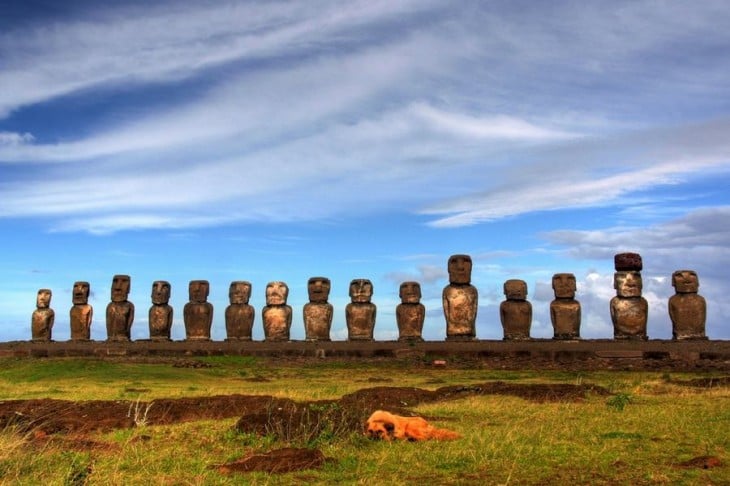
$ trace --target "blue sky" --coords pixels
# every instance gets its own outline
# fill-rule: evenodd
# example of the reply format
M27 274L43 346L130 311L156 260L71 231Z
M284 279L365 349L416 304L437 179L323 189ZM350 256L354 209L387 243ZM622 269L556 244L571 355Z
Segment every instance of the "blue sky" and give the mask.
M332 280L333 338L344 339L348 283L355 278L371 278L378 312L374 336L383 340L397 338L395 315L400 281L421 281L427 314L424 337L441 340L446 333L440 297L447 280L446 263L450 254L469 253L474 260L473 283L479 290L478 338L501 339L498 311L505 279L526 279L534 313L533 337L552 337L548 311L552 273L575 272L583 313L582 336L589 338L612 337L608 303L613 294L613 254L623 251L638 251L644 258L644 294L650 304L649 338L671 338L671 325L666 308L674 269L696 269L708 307L707 333L713 339L730 339L730 195L730 11L726 2L618 1L312 1L302 2L62 2L0 2L0 269L0 340L28 340L37 289L53 289L54 339L67 340L73 281L90 281L95 312L91 338L105 339L104 315L114 274L130 274L136 314L132 338L148 338L147 314L153 280L172 282L173 338L184 338L182 315L189 280L208 279L215 309L213 338L225 338L224 315L231 280L251 280L256 318L253 338L263 339L261 313L267 281L287 281L294 314L292 338L304 338L301 314L309 276L326 276Z

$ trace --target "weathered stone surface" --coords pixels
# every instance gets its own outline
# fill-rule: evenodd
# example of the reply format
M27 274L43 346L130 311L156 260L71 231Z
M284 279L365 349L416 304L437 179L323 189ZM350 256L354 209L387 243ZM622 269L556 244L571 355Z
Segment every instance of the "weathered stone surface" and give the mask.
M49 289L39 289L37 294L36 305L36 310L32 313L31 324L31 333L33 341L52 341L52 329L55 319L55 312L50 308L50 304L53 292Z
M309 302L303 306L303 320L305 328L305 339L308 341L330 341L330 333L333 317L333 306L328 303L328 299L331 287L330 279L324 277L311 277L308 282L308 287Z
M252 287L250 282L246 281L234 281L230 283L229 292L229 304L225 311L225 321L227 340L236 341L250 341L252 338L252 333L255 317L255 309L249 303Z
M212 304L207 302L210 286L208 280L193 280L189 282L189 301L184 307L183 311L186 334L186 340L197 341L201 341L210 340L214 309Z
M699 281L697 274L691 270L678 270L672 274L672 284L677 294L669 298L668 305L669 314L672 324L672 334L674 340L701 339L707 339L705 332L706 310L706 301L702 296L698 295Z
M643 264L641 256L637 253L626 252L614 255L615 271L641 271L643 268Z
M504 284L504 293L507 299L500 304L500 317L504 333L504 340L526 340L530 339L530 331L532 319L532 307L531 303L527 301L527 285L525 281L516 279L509 279Z
M443 289L442 296L443 309L446 322L446 340L471 340L476 338L476 320L478 308L478 290L470 284L472 267L471 256L458 254L450 257L448 261L449 284Z
M571 340L580 338L581 310L581 306L579 302L574 299L576 291L576 280L574 275L570 273L558 273L553 275L552 282L555 298L550 305L551 322L554 330L554 335L553 339L560 339Z
M81 341L90 340L90 331L93 315L93 307L87 303L90 291L90 286L88 282L78 281L74 283L72 294L72 299L73 305L70 310L70 339L73 341Z
M131 329L134 318L134 305L128 301L128 295L131 289L131 278L127 275L114 275L111 290L111 300L106 309L106 317L107 339L113 341L129 341L131 337Z
M610 313L614 328L614 339L647 339L648 302L641 296L642 284L641 274L637 271L617 271L614 275L614 284L617 294L610 302Z
M353 341L372 341L373 339L377 310L376 305L371 302L373 291L373 286L370 280L364 279L355 279L350 282L349 293L352 301L346 307L346 322L348 330L348 340Z
M404 282L400 285L399 294L402 302L396 307L396 317L399 333L399 341L422 341L422 331L425 318L425 306L420 303L421 295L421 288L419 282Z
M168 281L155 281L152 285L151 295L152 305L149 310L148 316L150 339L157 341L166 341L170 340L173 317L173 308L168 304L172 287Z
M266 292L266 305L262 310L264 332L266 341L288 341L290 338L290 331L292 320L292 308L286 304L288 296L288 286L283 282L277 281L267 283Z

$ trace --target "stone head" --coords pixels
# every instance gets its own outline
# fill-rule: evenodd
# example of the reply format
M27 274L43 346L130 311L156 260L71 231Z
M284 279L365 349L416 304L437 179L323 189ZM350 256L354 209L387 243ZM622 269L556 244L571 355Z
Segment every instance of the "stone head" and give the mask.
M165 281L154 281L152 285L151 297L152 303L157 305L168 304L170 298L171 290L171 286L169 282Z
M527 296L527 284L525 281L517 279L511 279L504 282L504 294L508 300L526 300Z
M194 303L203 303L207 302L207 298L209 294L209 282L206 280L193 280L189 282L189 300Z
M90 291L90 283L83 281L78 281L74 283L72 294L72 301L74 305L84 304L88 304L88 300Z
M49 308L51 300L52 295L52 291L49 289L39 289L37 295L36 305L38 309L42 309Z
M308 280L307 288L308 288L309 301L313 303L326 303L330 292L331 286L330 279L323 277L313 277Z
M458 254L450 256L448 263L449 282L452 284L469 284L471 280L472 264L472 258L468 255Z
M402 282L399 289L399 294L402 303L419 303L422 295L421 290L420 283L413 281Z
M234 281L230 283L229 292L229 298L230 304L248 304L250 299L251 291L252 286L250 282L246 281Z
M112 283L111 292L111 300L114 302L123 302L127 301L128 297L131 287L131 280L130 276L126 275L114 275Z
M677 293L697 293L699 289L699 282L697 272L690 270L678 270L673 273L672 278L672 284Z
M353 279L350 284L349 289L349 295L353 303L370 303L373 293L373 286L370 280L366 279Z
M637 297L641 296L642 288L642 278L640 272L636 271L617 271L614 275L614 287L617 292L617 296L622 297Z
M287 284L281 281L276 281L267 283L265 294L266 292L266 305L285 305L287 301L288 295L289 290Z
M552 287L556 298L574 298L576 291L576 279L574 275L570 273L558 273L553 275L552 280Z

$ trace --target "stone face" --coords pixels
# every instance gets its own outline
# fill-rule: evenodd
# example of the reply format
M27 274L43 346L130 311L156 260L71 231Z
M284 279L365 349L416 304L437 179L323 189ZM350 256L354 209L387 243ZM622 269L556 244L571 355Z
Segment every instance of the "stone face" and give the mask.
M500 317L504 333L504 340L526 340L530 339L530 331L532 319L532 308L531 303L526 300L527 296L527 284L523 280L511 279L504 282L504 293L507 299L500 304Z
M155 281L152 285L151 295L152 305L149 310L148 320L149 324L150 339L154 341L166 341L170 340L173 317L173 308L168 304L171 292L171 286L169 282L165 281Z
M373 293L373 286L369 279L355 279L350 282L349 293L352 301L346 307L346 320L348 331L348 340L354 341L361 340L372 341L373 339L376 316L376 307L371 301Z
M209 282L206 280L193 280L189 282L189 302L185 305L183 310L186 335L186 340L210 340L211 336L211 329L213 317L213 305L206 301L209 294Z
M403 282L400 286L399 294L402 302L396 307L396 318L399 331L399 341L423 341L422 335L422 331L425 318L425 306L420 303L421 295L421 288L419 282Z
M333 316L333 306L328 303L328 299L331 287L330 279L323 277L311 277L308 282L308 287L309 302L303 306L303 317L305 329L305 338L309 341L330 341L330 333Z
M125 275L114 275L111 290L111 300L106 309L106 317L107 339L111 341L129 341L131 337L131 329L134 317L134 305L128 301L128 295L131 288L131 280L129 276Z
M672 334L674 340L707 339L705 332L706 314L706 300L698 294L699 282L696 272L689 270L679 270L672 273L672 284L677 294L669 298L668 305L669 314L672 324Z
M249 304L252 286L250 282L246 281L235 281L230 283L229 292L229 300L230 304L225 311L225 319L227 340L234 341L250 341L252 338L252 332L255 316L255 308Z
M87 303L90 292L90 286L88 282L78 281L74 283L72 294L72 299L73 305L70 310L70 339L73 341L79 341L90 340L90 330L93 314L93 307Z
M643 264L642 259L640 255L636 253L625 252L614 255L615 271L641 271L643 268Z
M442 291L442 301L446 325L446 340L471 340L476 338L476 321L478 306L478 290L470 284L471 279L472 263L471 257L467 255L452 255L448 261L449 284Z
M52 329L55 319L55 312L50 307L52 293L50 289L40 289L37 294L36 305L36 310L32 313L31 323L32 341L52 341Z
M574 299L576 291L576 280L574 275L569 273L558 273L553 276L552 281L552 287L556 298L551 302L550 309L551 320L554 331L554 335L553 339L562 339L571 340L580 338L581 306L579 302Z
M610 302L610 311L614 329L614 339L639 339L644 340L648 339L647 333L648 303L641 295L642 287L642 281L641 274L637 271L617 271L614 275L614 285L617 295Z
M264 331L266 341L288 341L290 338L290 331L292 320L292 310L290 306L286 304L288 296L288 286L283 282L277 281L267 283L266 292L266 305L262 311Z

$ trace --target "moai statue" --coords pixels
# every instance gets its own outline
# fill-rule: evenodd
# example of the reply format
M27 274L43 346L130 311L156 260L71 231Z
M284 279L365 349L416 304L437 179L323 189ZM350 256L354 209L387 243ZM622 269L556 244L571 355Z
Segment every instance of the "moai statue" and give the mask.
M637 339L644 340L648 339L647 334L648 302L642 296L642 282L641 271L643 266L641 256L635 253L623 253L615 255L615 262L614 287L618 295L610 300L610 313L614 328L614 339Z
M154 341L169 341L171 338L171 329L173 321L173 308L169 304L171 289L170 283L166 281L154 281L152 285L151 295L152 305L149 310L149 325L150 339Z
M674 340L697 340L708 339L705 333L706 311L706 300L698 294L699 284L697 273L691 270L678 270L672 274L672 284L675 289L676 294L669 299L668 304L669 313L672 324L672 334Z
M396 318L399 331L399 341L423 341L422 335L422 331L425 318L425 306L420 301L422 295L420 284L417 282L410 281L401 283L399 290L399 295L401 299L401 303L396 308Z
M40 289L37 294L36 309L32 314L32 320L31 324L32 332L32 341L51 341L52 333L52 328L54 324L55 316L55 312L50 308L50 304L53 292L49 289Z
M376 305L371 302L373 291L373 286L370 280L364 279L355 279L351 281L349 288L349 295L352 301L346 305L346 322L348 330L348 340L353 341L372 341L373 337L377 310Z
M73 341L86 341L90 340L90 330L93 314L93 307L88 302L90 291L90 286L88 282L78 281L74 283L72 294L72 299L73 305L70 310L70 327L71 332L70 339Z
M552 280L552 287L554 291L555 299L551 302L550 309L551 322L554 329L554 340L574 340L580 338L581 308L580 302L575 300L576 286L576 279L574 275L570 273L558 273L553 275Z
M516 279L511 279L504 282L504 293L507 299L500 304L500 316L504 334L504 340L529 340L532 317L532 308L531 303L527 301L527 285L525 281Z
M266 305L262 311L264 331L266 341L288 341L290 338L290 331L292 320L292 308L287 303L289 289L285 283L280 281L276 281L267 283L266 292Z
M474 340L476 336L476 321L478 306L478 290L470 284L472 267L472 261L470 255L452 255L448 261L449 284L443 290L442 297L444 314L447 326L446 333L446 340Z
M255 317L255 308L249 304L252 286L250 282L246 281L234 281L230 283L229 294L229 300L230 304L225 311L225 321L227 337L226 341L251 341L253 325Z
M129 341L131 337L131 328L134 317L134 304L128 301L128 296L131 286L131 278L127 275L114 275L111 290L111 302L107 305L106 314L107 340L112 341Z
M309 302L303 306L303 315L305 330L306 341L330 341L330 332L333 316L333 307L328 301L331 286L330 279L323 277L313 277L308 280L308 288Z
M189 282L189 302L185 304L183 314L187 341L207 341L211 339L211 330L213 318L213 305L207 301L210 286L208 280L193 280Z

